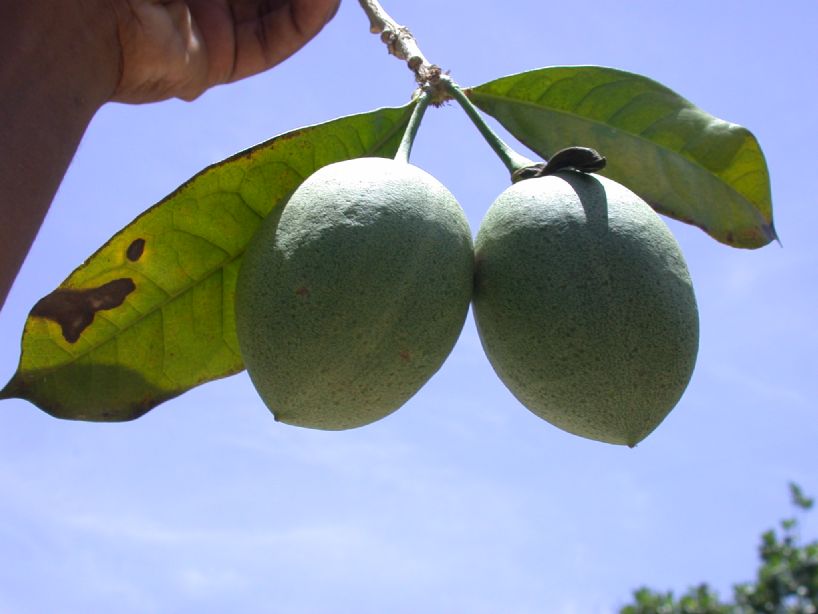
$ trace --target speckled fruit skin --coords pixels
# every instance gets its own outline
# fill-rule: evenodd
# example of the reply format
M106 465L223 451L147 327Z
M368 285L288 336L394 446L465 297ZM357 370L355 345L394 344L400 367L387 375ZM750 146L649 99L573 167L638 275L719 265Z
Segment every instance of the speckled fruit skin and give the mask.
M450 192L431 175L408 163L381 158L360 158L329 165L310 176L294 193L283 208L266 219L247 249L236 284L236 321L240 349L253 384L278 421L295 425L330 430L354 428L376 421L400 407L439 369L460 335L471 298L473 278L473 243L465 213Z
M691 378L698 347L698 313L690 276L678 244L660 217L629 189L603 177L568 171L516 183L499 196L486 214L475 241L476 260L474 313L481 341L494 370L519 401L537 415L570 433L605 442L633 446L655 429L677 403Z

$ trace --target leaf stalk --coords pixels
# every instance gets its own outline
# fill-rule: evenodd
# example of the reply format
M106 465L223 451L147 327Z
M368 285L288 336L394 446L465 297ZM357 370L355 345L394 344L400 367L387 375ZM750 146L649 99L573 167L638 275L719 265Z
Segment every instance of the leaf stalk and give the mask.
M412 147L420 125L426 110L432 98L431 94L428 88L423 88L417 98L416 105L409 120L397 152L394 159L401 162L408 163Z
M440 79L442 85L460 105L508 170L512 177L521 170L535 165L535 162L520 154L513 149L498 136L485 121L460 87L444 74Z

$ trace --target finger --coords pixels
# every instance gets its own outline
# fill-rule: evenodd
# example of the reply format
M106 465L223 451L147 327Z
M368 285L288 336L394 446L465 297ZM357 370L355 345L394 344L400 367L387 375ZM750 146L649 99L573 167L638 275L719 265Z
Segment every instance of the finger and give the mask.
M236 57L231 80L236 80L265 70L283 61L294 53L315 36L336 13L341 0L262 0L258 1L236 0L231 3L236 25Z
M113 99L123 102L144 102L176 97L191 99L199 95L208 85L208 72L207 59L203 51L201 34L185 0L153 0L145 3L131 2L119 15L120 22L118 32L121 49L121 72L120 81Z

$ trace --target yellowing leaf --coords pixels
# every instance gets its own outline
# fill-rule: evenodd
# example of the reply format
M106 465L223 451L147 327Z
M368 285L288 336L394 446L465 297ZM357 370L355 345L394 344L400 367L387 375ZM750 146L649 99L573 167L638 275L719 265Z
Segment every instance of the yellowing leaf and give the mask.
M362 156L394 156L414 105L410 104L347 117L283 134L205 169L115 235L55 290L36 304L25 324L19 368L0 394L0 398L25 398L55 417L100 421L119 421L137 418L158 404L204 382L234 374L243 369L235 332L233 301L236 276L246 246L263 218L282 203L307 176L326 164Z

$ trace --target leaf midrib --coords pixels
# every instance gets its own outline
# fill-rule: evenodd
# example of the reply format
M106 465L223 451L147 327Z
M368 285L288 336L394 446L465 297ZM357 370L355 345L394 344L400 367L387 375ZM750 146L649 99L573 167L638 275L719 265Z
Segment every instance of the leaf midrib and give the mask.
M484 98L504 102L512 101L520 105L557 114L561 114L589 124L606 127L621 132L630 138L649 144L653 147L680 158L690 166L704 171L716 179L739 197L743 205L749 208L756 217L763 215L748 197L737 190L729 183L696 160L649 139L639 134L631 132L612 126L601 121L571 112L515 98L480 92L475 88L469 88L467 91ZM678 108L685 108L699 110L698 108L689 103ZM766 220L761 219L767 224ZM522 138L519 139L524 142Z

